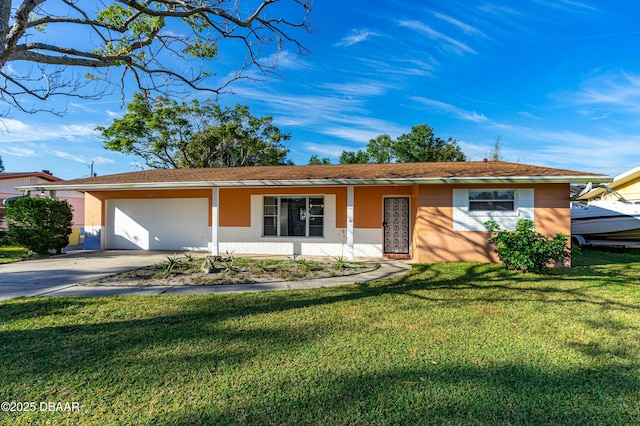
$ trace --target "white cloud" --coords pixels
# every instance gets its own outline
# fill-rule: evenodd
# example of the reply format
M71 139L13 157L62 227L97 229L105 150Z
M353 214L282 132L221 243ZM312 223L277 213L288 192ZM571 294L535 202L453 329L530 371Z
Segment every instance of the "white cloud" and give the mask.
M72 135L86 135L93 134L95 129L96 125L92 124L74 124L70 125L64 125L60 126L60 129L65 132L67 132Z
M344 95L367 96L383 95L391 86L386 83L370 80L365 81L342 83L328 83L323 86L327 88Z
M64 124L45 124L41 123L32 125L15 119L2 118L0 128L0 143L31 142L37 142L42 141L50 142L56 140L84 140L94 138L96 134L94 128L98 125L87 123L66 125Z
M268 107L270 113L279 124L284 123L295 126L306 126L334 120L338 117L348 117L355 114L363 114L367 111L362 107L363 101L358 99L335 96L305 95L266 91L257 89L244 89L237 91L237 95L243 98L250 99L254 102L259 101Z
M556 95L564 102L568 99L572 104L581 106L588 105L593 105L602 106L613 109L619 112L634 114L640 114L640 75L634 75L623 72L618 74L606 73L588 79L583 82L579 91L572 93Z
M350 33L333 46L338 47L348 47L362 42L372 37L381 36L377 33L366 29L352 29Z
M386 132L378 130L362 128L358 128L351 126L346 126L334 125L332 126L328 126L319 130L320 133L339 138L341 139L358 143L365 143L379 135Z
M437 12L433 12L434 16L435 16L439 19L449 23L457 27L462 30L465 34L477 36L487 37L483 32L476 28L451 17Z
M525 126L506 125L498 123L492 123L489 127L501 130L503 144L502 148L508 158L516 158L520 161L531 164L542 164L552 167L576 169L580 171L593 172L614 175L640 164L640 153L637 148L640 144L640 134L629 134L617 131L602 131L589 134L563 130L548 130ZM519 149L508 148L508 140L517 141Z
M18 120L7 118L0 118L0 129L3 131L0 131L0 138L3 134L13 132L24 132L29 130L29 126L22 122Z
M582 2L571 0L551 0L553 1L545 0L536 0L537 3L545 5L549 7L566 11L570 11L575 10L580 12L589 11L597 11L597 8L589 4Z
M284 130L288 130L292 127L302 128L303 130L359 143L366 142L370 139L384 133L398 134L407 129L401 129L395 124L385 120L370 117L365 100L360 97L355 96L356 92L364 90L356 84L351 86L346 82L344 86L336 85L333 89L349 89L354 96L338 96L330 93L325 96L317 95L300 95L277 92L259 91L255 89L246 89L237 92L239 96L254 100L258 99L268 107L270 114L274 116L274 122Z
M91 158L82 155L78 155L63 151L52 149L46 149L45 147L45 151L50 153L58 157L80 163L85 164L89 164L93 162L97 164L115 164L115 161L111 159L105 157L99 156Z
M526 118L536 120L542 120L542 118L535 115L529 112L523 111L517 113Z
M334 157L338 157L344 150L350 150L343 145L333 144L320 144L311 142L307 142L302 144L305 148L305 149L312 153L318 154L322 156Z
M463 56L464 52L471 53L476 53L476 51L466 44L435 30L429 26L422 23L423 22L412 20L404 20L399 22L400 27L405 27L426 35L430 38L436 40L442 40L444 44L443 48Z
M463 120L478 123L482 123L489 122L489 119L485 116L474 111L473 112L464 110L450 104L421 97L412 96L410 99L433 108L457 117Z
M478 9L486 13L497 16L510 15L520 15L520 13L514 9L509 8L505 6L501 6L493 4L487 4L478 8Z
M92 101L85 100L84 102L70 102L69 104L70 110L80 110L86 113L97 114L107 113L108 115L108 110L104 110L99 106L104 105L121 105L123 101L120 99L116 100L112 100Z
M38 155L34 149L30 148L19 147L11 146L6 146L8 147L3 147L1 151L2 153L18 157L37 157Z
M73 154L62 151L56 150L51 150L50 152L54 155L61 158L81 163L85 164L88 162L86 158L82 156L78 156Z
M458 140L459 145L466 156L468 161L479 161L490 156L493 149L494 145L472 142L465 140ZM501 148L501 152L505 150ZM505 156L505 160L508 161L508 160ZM495 144L495 141L492 143Z
M384 75L390 79L396 76L433 76L433 72L438 64L438 62L429 57L434 63L429 63L415 59L397 59L393 58L383 61L367 58L357 58L357 60L368 68L375 70L375 76Z
M259 61L268 64L274 64L280 69L288 69L292 70L309 69L313 68L311 63L302 59L300 55L284 50L266 57L264 61Z
M104 157L100 156L97 156L92 159L96 164L115 164L115 161L109 158Z

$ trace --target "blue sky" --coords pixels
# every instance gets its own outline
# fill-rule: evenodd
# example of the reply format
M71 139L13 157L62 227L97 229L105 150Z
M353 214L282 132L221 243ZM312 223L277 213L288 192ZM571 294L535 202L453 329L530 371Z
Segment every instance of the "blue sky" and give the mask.
M306 164L311 154L330 157L334 163L342 150L364 148L370 138L386 133L394 137L409 131L412 125L428 123L439 137L456 139L470 160L480 160L489 155L499 136L503 160L614 175L640 164L640 3L636 0L593 1L589 0L449 1L350 1L316 0L312 15L313 33L300 37L313 53L298 57L291 49L280 53L280 77L260 82L241 81L232 86L234 92L223 95L219 101L226 105L247 104L254 115L272 115L277 126L291 134L289 157L297 164ZM139 170L140 159L104 150L94 127L108 124L123 111L118 94L100 100L83 102L76 99L54 99L52 105L66 107L67 112L62 118L43 113L28 115L14 111L2 120L4 129L0 131L0 153L7 171L49 170L64 180L88 176L91 161L99 175ZM207 65L208 69L225 76L224 58ZM235 53L222 47L221 52L228 58Z

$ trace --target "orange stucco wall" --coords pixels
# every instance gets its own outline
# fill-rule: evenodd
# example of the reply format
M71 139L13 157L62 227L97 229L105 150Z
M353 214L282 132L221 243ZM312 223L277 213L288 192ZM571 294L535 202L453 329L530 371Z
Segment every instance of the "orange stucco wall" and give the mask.
M411 196L411 186L362 186L354 188L354 228L381 228L383 220L383 197L388 196Z
M420 185L417 196L418 210L413 236L414 260L418 262L461 261L495 262L499 259L487 241L489 236L489 232L453 231L453 188L482 189L500 188L504 189L533 188L536 230L545 235L554 235L558 233L570 234L569 184L545 184L543 185L467 185L463 186L449 185Z
M231 227L247 227L251 226L251 209L250 200L252 195L302 195L325 194L336 194L336 209L337 213L336 222L336 227L341 228L346 228L346 210L347 192L345 187L300 187L290 188L278 187L264 188L220 188L219 193L219 225Z
M143 190L121 191L95 191L85 193L85 226L104 226L105 222L105 214L104 201L108 199L157 199L180 198L208 198L211 206L212 189L180 189L178 190ZM209 226L211 226L212 220L211 216L212 212L209 210Z
M568 184L550 184L546 185L535 185L535 215L536 231L547 236L552 236L558 233L562 233L566 235L571 235L570 206L570 189Z
M453 231L453 189L459 188L474 189L484 189L499 188L504 189L533 188L536 230L548 236L558 233L570 234L569 184L505 185L439 185L388 186L362 186L354 188L354 227L374 229L382 227L383 201L384 196L410 196L412 219L411 226L412 256L416 262L454 261L498 261L497 257L488 241L488 232ZM251 227L251 213L250 200L252 195L287 195L336 194L336 227L346 229L347 187L261 187L257 188L220 188L219 193L219 227ZM104 201L110 199L179 198L207 198L211 201L212 189L183 189L185 190L127 191L105 191L89 192L85 194L85 226L105 226ZM211 210L209 221L211 225Z
M85 226L104 226L104 217L103 200L95 196L91 193L86 192L85 195Z
M304 187L286 188L279 187L275 188L221 188L219 194L219 226L251 226L250 196L255 195L285 195L336 194L336 228L347 228L346 219L347 193L346 187ZM411 186L362 186L354 188L354 228L382 228L382 200L384 196L394 196L411 195L412 191Z

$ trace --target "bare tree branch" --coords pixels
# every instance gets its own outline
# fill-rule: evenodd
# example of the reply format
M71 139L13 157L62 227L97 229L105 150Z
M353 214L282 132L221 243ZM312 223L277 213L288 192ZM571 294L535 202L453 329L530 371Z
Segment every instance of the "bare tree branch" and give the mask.
M218 94L228 89L231 82L244 78L257 79L255 75L244 74L247 69L256 68L265 78L277 69L277 52L291 45L300 54L309 53L300 38L305 31L311 31L309 17L312 0L264 0L251 9L241 0L117 0L111 1L63 0L55 5L56 14L46 8L54 0L0 0L0 100L19 110L40 110L25 105L25 96L41 102L54 95L96 98L109 92L104 88L110 85L125 93L124 83L133 81L142 93L164 95L178 91L203 90ZM217 74L203 71L208 62L216 57L221 43L225 39L240 45L224 44L225 49L242 49L230 56L242 59L226 80L213 85L209 81ZM62 32L74 34L73 42L56 40L55 35ZM85 76L69 78L69 70L84 70ZM119 70L119 77L114 78L110 70ZM284 11L287 16L269 16ZM275 7L279 3L293 7ZM29 68L28 64L36 64L38 68Z

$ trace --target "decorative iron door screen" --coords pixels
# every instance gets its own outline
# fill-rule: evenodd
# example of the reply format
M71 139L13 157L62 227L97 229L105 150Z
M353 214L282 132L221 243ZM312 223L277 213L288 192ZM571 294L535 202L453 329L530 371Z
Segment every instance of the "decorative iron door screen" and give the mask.
M386 197L384 200L384 220L383 224L384 232L384 253L401 254L409 254L409 232L410 228L409 201L409 197Z

